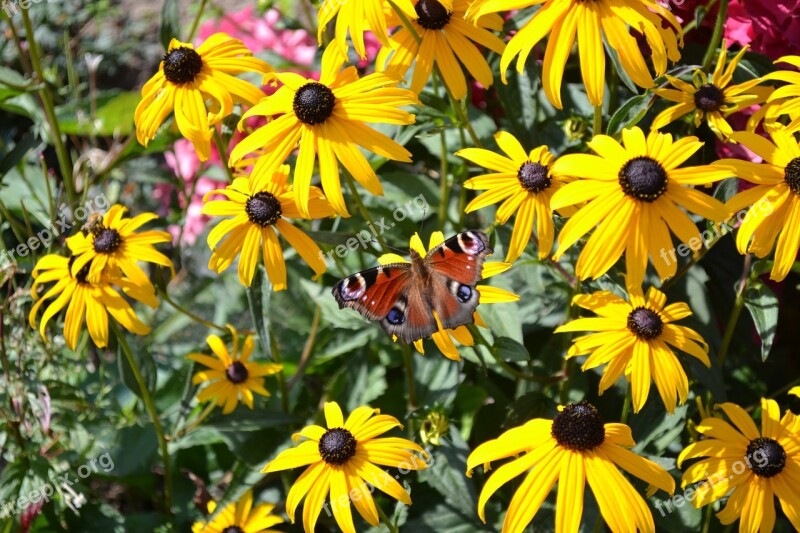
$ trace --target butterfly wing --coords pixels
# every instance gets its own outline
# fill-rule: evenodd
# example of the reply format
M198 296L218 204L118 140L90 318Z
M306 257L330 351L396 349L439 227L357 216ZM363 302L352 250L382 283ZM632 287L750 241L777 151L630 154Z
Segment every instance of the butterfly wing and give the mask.
M487 236L479 231L467 231L450 238L438 246L430 250L425 259L431 274L431 301L444 328L451 329L474 322L473 316L478 304L479 294L475 286L482 278L482 269L486 256L493 252Z
M428 303L422 292L424 288L414 282L410 264L399 263L372 268L345 278L335 285L332 292L340 307L351 307L371 321L377 321L389 334L394 335L409 343L431 335L437 328Z

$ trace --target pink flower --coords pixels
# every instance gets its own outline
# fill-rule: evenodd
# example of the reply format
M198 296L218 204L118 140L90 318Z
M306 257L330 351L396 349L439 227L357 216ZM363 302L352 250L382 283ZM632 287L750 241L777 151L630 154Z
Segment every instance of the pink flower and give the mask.
M753 32L752 49L767 56L773 60L785 55L796 54L800 47L800 0L736 0L742 4L752 24Z

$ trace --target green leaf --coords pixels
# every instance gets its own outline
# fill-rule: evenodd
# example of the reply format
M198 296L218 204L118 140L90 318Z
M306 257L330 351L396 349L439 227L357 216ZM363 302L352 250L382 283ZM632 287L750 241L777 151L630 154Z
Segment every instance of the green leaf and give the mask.
M609 122L607 135L615 136L624 129L633 127L643 119L655 100L655 95L645 94L634 96L624 103L612 116Z
M504 361L526 362L530 360L530 356L524 345L508 337L498 337L495 340L492 350L498 358Z
M423 357L414 356L415 374L417 386L417 399L420 406L432 406L437 405L447 408L452 404L455 398L459 381L459 363L450 360L442 356L436 356L432 355Z
M749 286L744 295L744 299L745 305L752 317L761 340L761 358L765 361L768 357L773 344L777 327L779 302L775 294L766 284L759 282L755 282Z
M441 439L441 446L431 447L427 450L431 455L430 467L419 472L420 481L427 483L442 495L445 501L461 509L475 509L477 502L477 496L474 485L465 475L467 457L470 451L468 446L455 426L451 426L446 438Z
M156 366L151 354L147 349L140 345L129 341L133 357L146 386L152 394L155 390L157 379L157 373ZM118 347L117 356L118 366L121 379L128 389L130 389L136 396L141 398L141 391L127 358L122 351L121 347Z
M32 85L32 80L26 78L15 70L0 65L0 84L15 90L22 91L30 90Z
M160 40L165 50L167 49L172 38L180 38L180 21L178 0L164 0L161 12L161 25L159 30Z

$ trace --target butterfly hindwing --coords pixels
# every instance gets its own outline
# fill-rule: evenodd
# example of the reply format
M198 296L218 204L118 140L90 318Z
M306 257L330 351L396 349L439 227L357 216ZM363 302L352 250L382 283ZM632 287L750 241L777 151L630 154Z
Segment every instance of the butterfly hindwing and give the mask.
M340 308L349 307L354 309L371 321L383 320L405 292L411 279L411 272L409 264L398 263L369 269L343 279L335 285L332 291L335 298L339 304Z

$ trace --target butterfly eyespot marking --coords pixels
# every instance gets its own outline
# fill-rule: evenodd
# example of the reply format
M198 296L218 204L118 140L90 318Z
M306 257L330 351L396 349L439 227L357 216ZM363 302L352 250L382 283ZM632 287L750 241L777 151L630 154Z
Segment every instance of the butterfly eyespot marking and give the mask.
M468 302L471 298L474 290L470 286L461 284L456 291L456 295L459 300L464 303Z
M396 307L390 310L385 319L392 325L399 325L405 322L405 317L402 311Z

